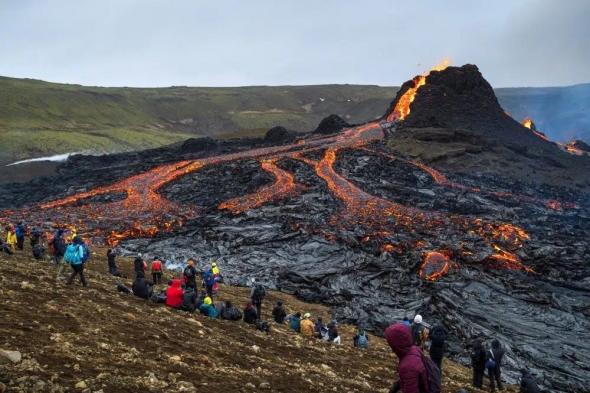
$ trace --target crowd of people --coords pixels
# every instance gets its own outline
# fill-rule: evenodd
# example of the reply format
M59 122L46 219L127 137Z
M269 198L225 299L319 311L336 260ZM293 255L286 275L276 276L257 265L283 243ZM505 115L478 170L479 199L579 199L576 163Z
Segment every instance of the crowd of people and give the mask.
M189 312L198 312L210 318L218 318L230 321L242 321L270 334L270 324L263 320L262 313L266 290L263 284L252 280L249 300L241 310L228 300L215 302L223 277L216 262L212 263L199 273L193 259L189 259L180 276L170 278L164 290L157 290L164 282L163 260L155 256L149 263L139 256L134 259L134 278L131 289L120 283L116 285L120 292L131 294L143 299L164 304L168 307ZM440 392L443 361L448 333L444 326L438 323L431 326L424 321L421 315L415 315L413 319L406 318L388 327L383 333L388 344L399 359L398 370L399 379L391 388L390 393L401 392L405 393ZM5 226L6 236L0 236L0 251L11 255L17 252L24 252L25 235L29 235L32 255L37 260L44 259L47 251L56 268L56 280L61 280L66 265L70 265L71 272L65 283L69 285L78 276L84 288L88 285L84 273L84 267L90 256L90 249L73 227L67 228L56 228L53 233L43 233L35 228L29 229L20 221L15 225ZM311 314L298 312L288 313L282 301L277 301L273 306L271 314L275 323L280 325L287 324L291 331L340 346L341 342L336 320L332 320L325 325L321 316L313 320ZM482 340L476 339L471 346L471 363L473 374L473 386L482 389L486 373L491 390L502 389L502 369L505 350L499 340L494 339L488 349ZM540 389L535 379L527 370L522 369L521 393L539 393ZM108 273L116 277L124 277L116 263L117 253L110 248L107 252ZM363 328L358 328L353 339L353 346L362 349L369 348L369 336ZM153 280L145 279L148 269ZM424 356L427 350L430 356Z

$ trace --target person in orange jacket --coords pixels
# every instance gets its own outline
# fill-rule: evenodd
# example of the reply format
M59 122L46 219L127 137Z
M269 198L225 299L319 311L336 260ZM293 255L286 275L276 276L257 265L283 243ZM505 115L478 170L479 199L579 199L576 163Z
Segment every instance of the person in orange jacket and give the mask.
M305 313L303 318L300 323L300 330L301 334L305 336L312 337L314 336L314 326L315 328L313 321L312 322L310 313Z

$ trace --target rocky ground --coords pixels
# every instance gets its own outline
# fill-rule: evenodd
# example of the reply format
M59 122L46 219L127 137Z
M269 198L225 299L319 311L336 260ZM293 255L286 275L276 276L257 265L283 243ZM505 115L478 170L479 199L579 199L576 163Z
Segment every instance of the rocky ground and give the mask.
M104 250L96 250L100 255L94 255L88 266L89 288L82 288L78 282L71 286L55 281L55 271L52 264L35 260L19 253L14 256L0 255L0 294L1 298L0 347L1 351L19 351L13 362L0 353L0 392L190 392L205 391L244 392L261 391L294 392L308 391L312 392L387 392L395 376L395 357L381 338L370 336L371 348L363 352L351 346L354 327L341 325L342 346L333 346L292 333L286 327L273 324L271 334L262 333L243 323L208 319L203 316L174 310L117 292L115 286L118 280L106 274L106 258L102 257ZM473 393L479 390L469 388L470 370L445 359L444 392L454 392L463 386ZM331 317L329 309L320 305L304 303L291 296L275 291L268 293L267 305L281 299L291 311L311 312L315 316ZM247 301L249 289L222 285L216 300L230 300L241 305ZM119 263L125 274L131 275L132 264L130 259L120 258ZM265 307L263 315L270 320L269 307ZM130 279L121 279L123 283L130 285Z

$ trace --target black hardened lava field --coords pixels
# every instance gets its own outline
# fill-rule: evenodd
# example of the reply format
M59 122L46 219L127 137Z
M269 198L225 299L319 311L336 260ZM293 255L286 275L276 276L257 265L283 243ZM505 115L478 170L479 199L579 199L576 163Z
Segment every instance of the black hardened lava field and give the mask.
M459 361L468 362L467 345L474 336L497 337L507 346L506 374L513 382L522 363L542 374L552 391L590 391L590 266L587 259L590 254L590 156L579 146L560 145L547 140L541 133L512 119L499 105L490 85L473 65L437 69L406 82L382 119L351 126L332 117L317 132L295 135L273 131L272 138L223 141L199 139L156 150L99 157L76 156L60 166L56 176L3 188L0 192L0 221L24 220L48 231L55 225L75 225L87 239L117 247L130 255L138 252L161 256L172 266L192 257L204 264L215 258L223 265L226 283L242 284L253 277L304 300L330 305L338 320L354 322L378 333L390 323L418 311L429 321L441 320L452 329L451 355Z

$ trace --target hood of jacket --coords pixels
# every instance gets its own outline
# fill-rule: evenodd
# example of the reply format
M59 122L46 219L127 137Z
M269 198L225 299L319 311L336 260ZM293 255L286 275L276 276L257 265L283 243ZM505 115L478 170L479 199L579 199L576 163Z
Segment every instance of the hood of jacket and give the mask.
M410 329L408 326L402 323L397 323L390 326L385 330L384 335L389 345L395 354L401 359L409 352L413 345L413 341Z

